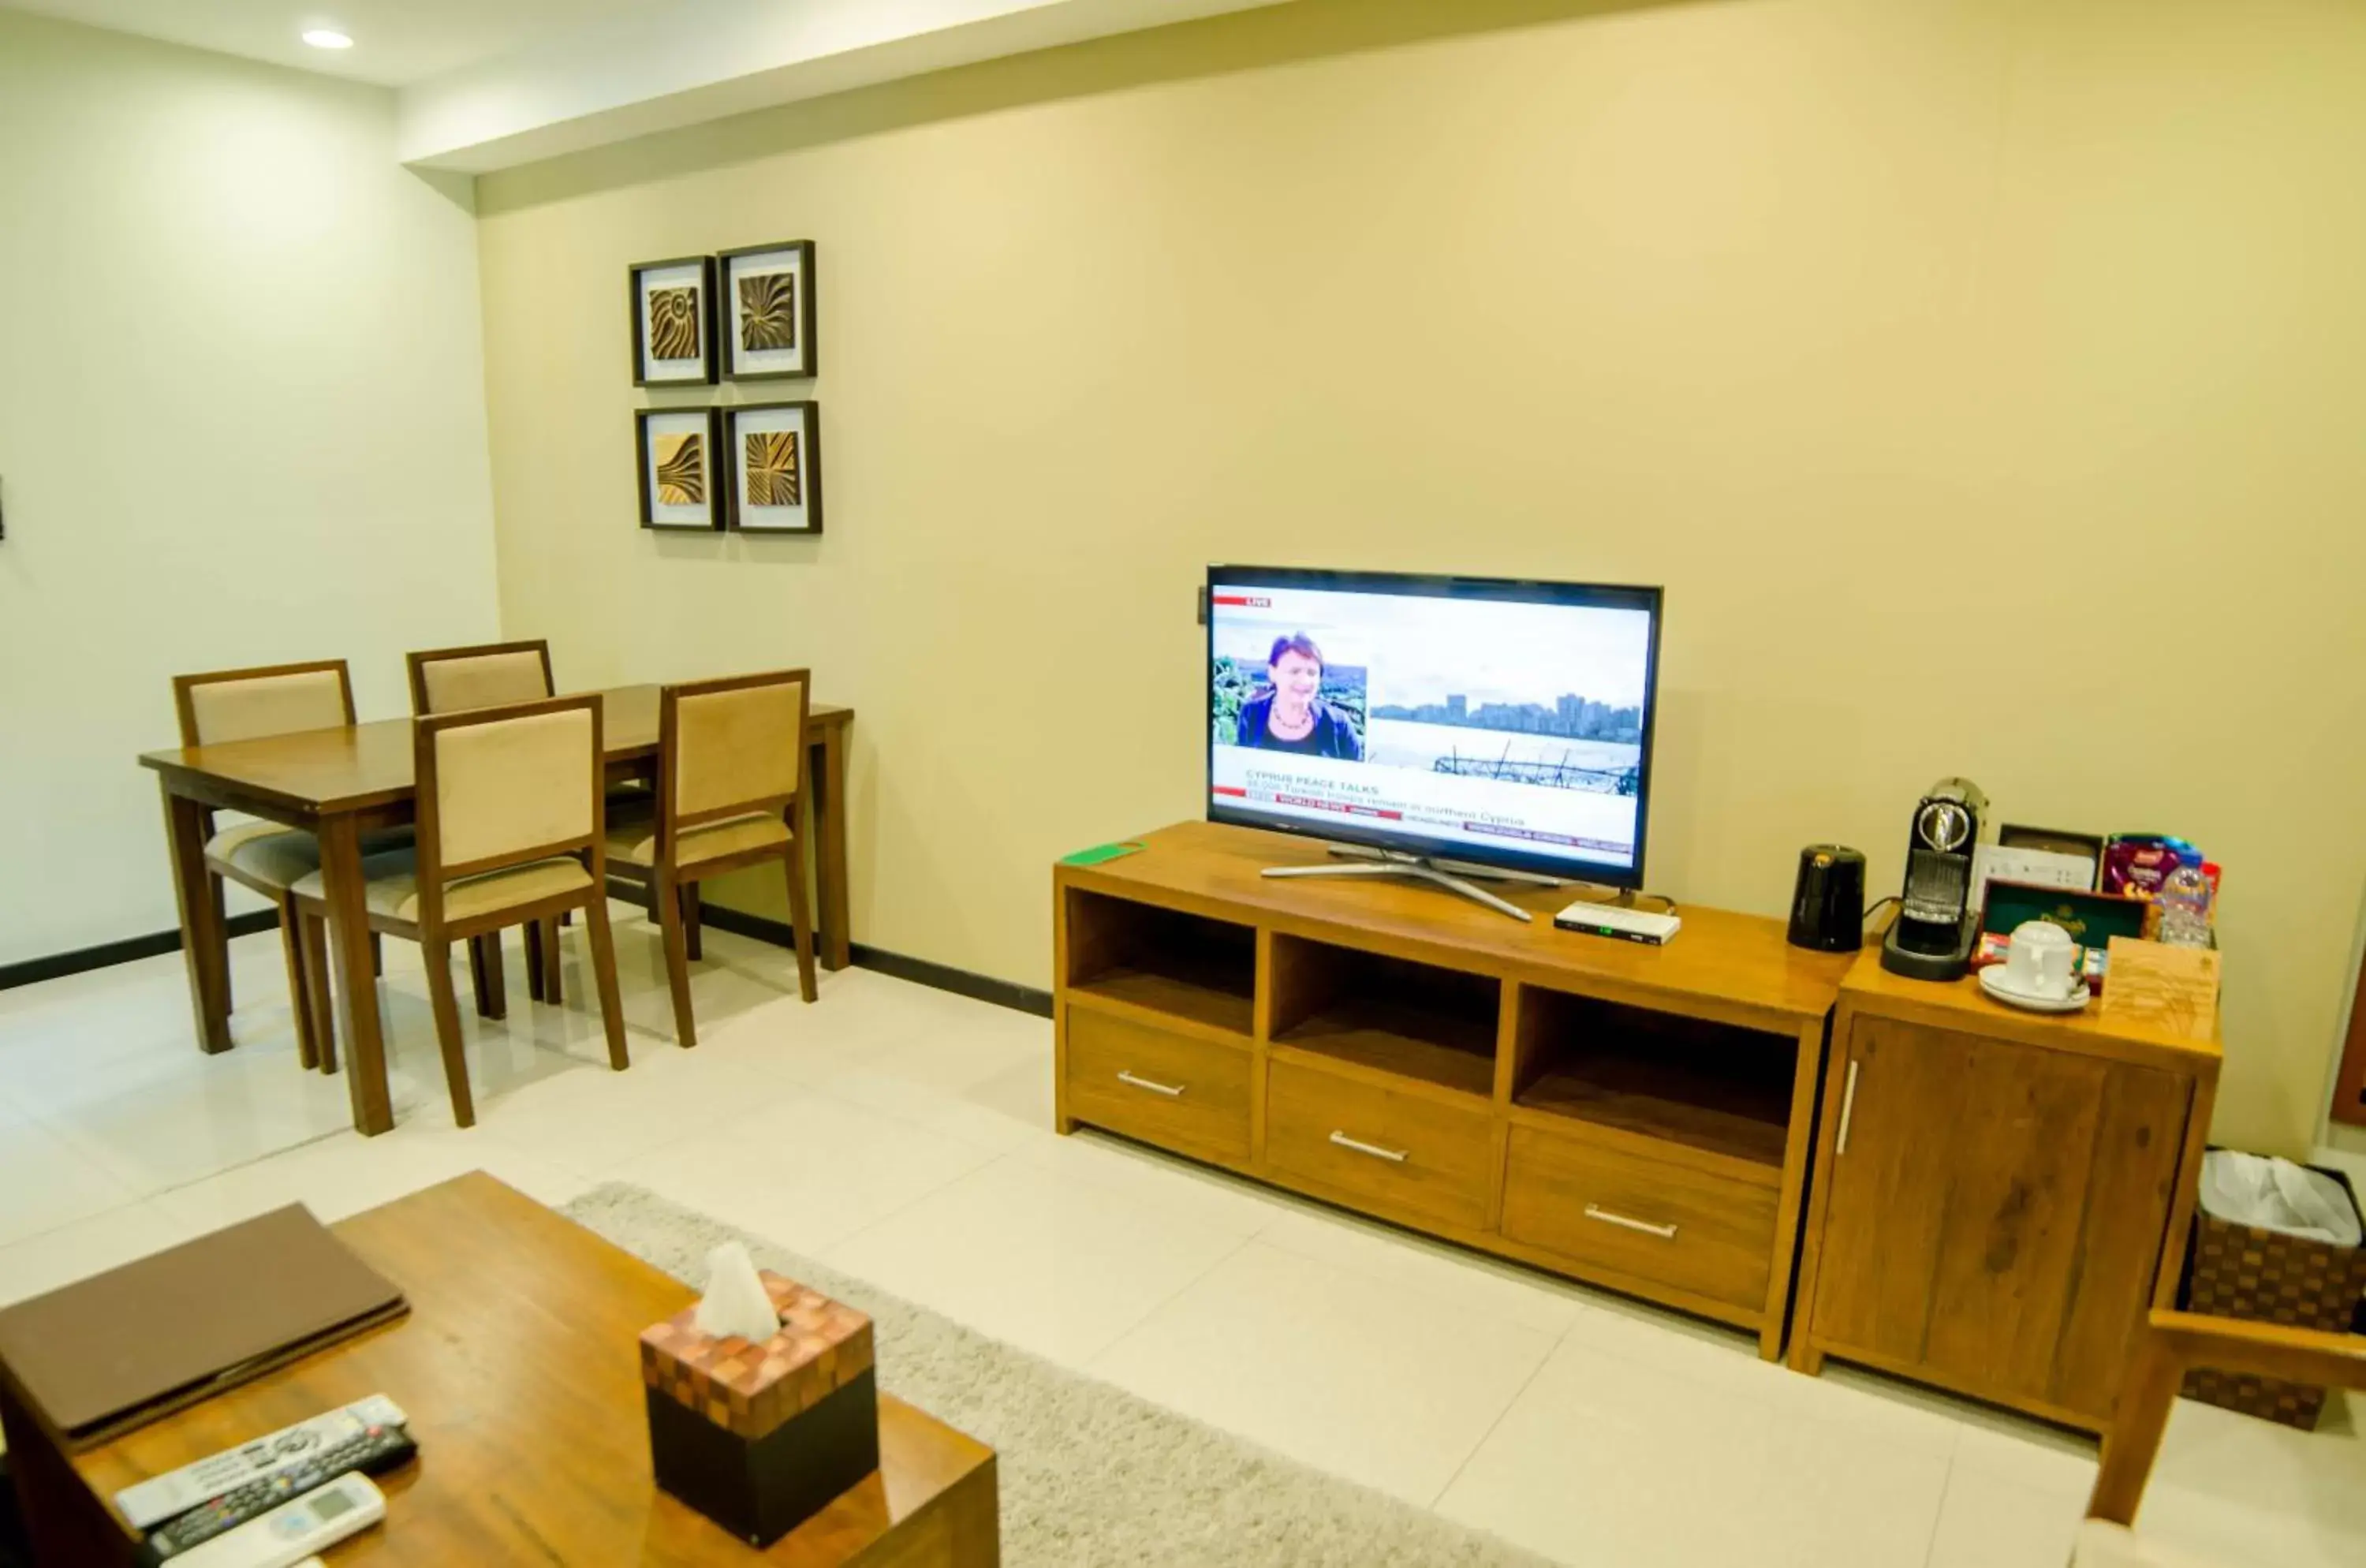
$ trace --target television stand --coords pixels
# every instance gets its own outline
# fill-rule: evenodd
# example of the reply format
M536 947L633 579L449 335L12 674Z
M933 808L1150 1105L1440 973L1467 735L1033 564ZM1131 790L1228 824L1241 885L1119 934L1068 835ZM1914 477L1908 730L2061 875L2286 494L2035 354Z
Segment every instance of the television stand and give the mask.
M1519 872L1476 866L1401 852L1354 846L1331 845L1330 853L1358 861L1353 864L1283 865L1264 867L1259 874L1270 878L1302 877L1401 876L1429 882L1518 920L1528 922L1532 914L1466 880L1471 876L1558 886L1558 879Z
M1569 892L1499 882L1504 900L1544 918L1506 926L1495 913L1399 884L1353 887L1268 873L1343 871L1317 844L1290 834L1192 821L1143 836L1141 853L1053 870L1057 1131L1091 1125L1456 1243L1750 1328L1771 1360L1783 1345L1829 1016L1853 956L1790 947L1783 920L1688 908L1682 942L1662 947L1599 940L1554 929L1549 917ZM1361 855L1365 875L1408 869Z

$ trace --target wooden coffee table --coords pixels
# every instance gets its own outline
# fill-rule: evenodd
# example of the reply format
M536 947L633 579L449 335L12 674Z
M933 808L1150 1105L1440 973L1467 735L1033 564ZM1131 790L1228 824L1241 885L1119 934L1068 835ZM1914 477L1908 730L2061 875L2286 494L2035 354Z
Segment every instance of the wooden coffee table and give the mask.
M696 1292L480 1172L446 1182L333 1225L334 1232L408 1294L410 1316L126 1436L68 1459L2 1388L10 1454L45 1562L129 1562L133 1541L103 1502L126 1485L377 1391L402 1405L421 1450L418 1461L381 1479L389 1518L326 1554L332 1568L366 1564L791 1564L800 1568L991 1568L999 1562L996 1454L989 1449L883 1393L880 1471L760 1554L654 1487L637 1359L639 1330L688 1305Z

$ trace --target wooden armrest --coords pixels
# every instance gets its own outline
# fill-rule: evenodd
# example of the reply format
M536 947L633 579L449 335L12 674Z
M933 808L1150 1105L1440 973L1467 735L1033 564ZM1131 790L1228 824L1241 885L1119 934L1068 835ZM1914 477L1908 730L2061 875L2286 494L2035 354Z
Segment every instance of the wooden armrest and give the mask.
M2188 1371L2203 1368L2309 1383L2366 1389L2366 1337L2168 1311L2153 1311L2141 1335L2118 1407L2115 1427L2104 1438L2101 1467L2088 1508L2089 1517L2132 1524L2175 1400Z
M2203 1368L2308 1383L2366 1389L2366 1336L2302 1329L2290 1326L2167 1311L2153 1311L2149 1315L2150 1333L2165 1337L2181 1370Z

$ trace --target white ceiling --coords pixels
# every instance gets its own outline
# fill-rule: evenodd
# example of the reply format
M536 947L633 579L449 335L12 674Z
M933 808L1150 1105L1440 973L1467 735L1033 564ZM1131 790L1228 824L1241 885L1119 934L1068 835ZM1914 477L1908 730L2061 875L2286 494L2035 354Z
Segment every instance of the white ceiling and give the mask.
M762 107L987 60L1290 0L653 0L633 11L496 59L404 86L400 93L398 153L402 162L480 173Z
M2 6L95 26L391 86L400 86L534 47L575 29L641 10L662 9L660 0L0 0ZM350 51L322 51L302 43L299 34L315 27L343 31L356 40Z
M0 6L391 87L397 92L397 156L401 162L481 173L772 105L991 59L1290 0L0 0ZM355 39L352 50L325 51L302 43L302 31L329 27Z

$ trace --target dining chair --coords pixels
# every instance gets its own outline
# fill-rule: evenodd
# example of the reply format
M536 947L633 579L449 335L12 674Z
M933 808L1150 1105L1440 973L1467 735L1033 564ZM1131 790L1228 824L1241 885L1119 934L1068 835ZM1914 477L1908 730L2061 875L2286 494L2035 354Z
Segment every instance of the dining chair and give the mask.
M413 716L430 716L474 708L533 702L556 693L546 639L532 639L410 652L406 658Z
M809 671L795 670L663 686L660 693L659 768L655 799L647 812L612 818L607 832L608 867L614 875L647 883L651 916L660 926L679 1044L696 1044L688 975L691 953L684 904L701 879L778 859L784 864L802 999L817 999L813 926L796 813L806 784Z
M413 716L427 716L488 706L530 702L554 695L556 689L546 638L521 640L414 651L405 655ZM480 1016L496 1019L505 1016L505 989L500 933L497 930L469 942L469 956L474 1000ZM546 931L529 927L524 931L529 997L557 1005L562 1000L555 981L557 938L555 927Z
M421 945L455 1121L467 1128L475 1119L450 962L450 944L582 908L612 1068L629 1066L605 887L601 702L584 694L413 719L416 837L414 851L366 860L364 906L371 931L414 940ZM326 885L317 870L295 885L310 943L322 939Z
M181 743L190 749L354 724L355 709L346 660L330 660L178 675L172 681ZM262 820L220 828L208 811L205 850L209 896L220 918L225 879L236 881L270 900L277 908L301 1066L334 1071L334 1036L321 1034L317 1025L329 1010L310 995L310 976L291 887L320 864L320 847L312 833ZM226 964L219 978L228 1006L230 980Z
M2136 1334L2134 1354L2117 1406L2115 1426L2104 1436L2098 1476L2075 1541L2070 1568L2201 1568L2196 1559L2162 1548L2131 1529L2185 1374L2197 1368L2306 1383L2366 1390L2366 1337L2156 1309Z

